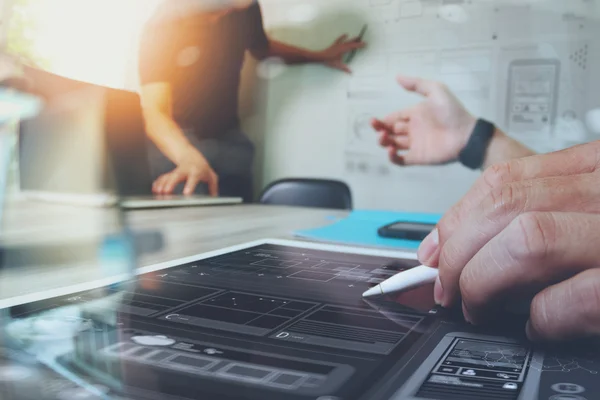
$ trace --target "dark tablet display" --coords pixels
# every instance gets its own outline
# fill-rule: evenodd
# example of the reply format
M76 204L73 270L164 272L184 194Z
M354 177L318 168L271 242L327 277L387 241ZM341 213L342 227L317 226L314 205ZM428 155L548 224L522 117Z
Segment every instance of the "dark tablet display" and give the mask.
M419 264L414 259L339 252L267 242L138 276L137 281L12 307L0 367L0 391L3 399L121 398L138 399L448 399L547 399L562 393L589 399L600 387L595 378L600 368L597 348L587 344L585 351L570 348L562 351L534 349L521 335L525 320L513 317L496 327L480 330L461 322L456 316L431 305L431 288L423 288L399 299L389 298L367 303L361 299L361 292L391 275Z

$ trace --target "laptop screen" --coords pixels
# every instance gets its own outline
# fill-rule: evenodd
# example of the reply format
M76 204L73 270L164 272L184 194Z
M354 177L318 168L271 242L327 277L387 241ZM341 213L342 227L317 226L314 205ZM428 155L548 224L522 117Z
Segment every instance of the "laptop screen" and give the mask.
M27 84L27 90L44 101L45 106L37 116L23 121L20 125L19 148L20 190L27 192L74 195L101 195L117 189L122 196L150 194L151 183L145 146L146 140L139 97L136 93L99 86L69 79L34 68L25 67L23 76Z

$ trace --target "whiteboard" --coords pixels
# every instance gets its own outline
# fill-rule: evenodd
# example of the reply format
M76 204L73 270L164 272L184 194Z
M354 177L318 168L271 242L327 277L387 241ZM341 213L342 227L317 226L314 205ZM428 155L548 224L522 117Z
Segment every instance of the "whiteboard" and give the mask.
M285 67L268 60L266 65L259 65L261 122L252 124L251 134L260 144L262 185L284 177L314 177L340 179L351 185L356 208L381 208L412 211L443 212L460 199L481 173L457 165L426 167L397 167L388 162L385 151L377 147L375 133L368 127L368 120L414 104L421 99L398 89L394 77L399 73L440 80L448 84L473 114L492 120L514 137L541 153L551 151L599 138L584 124L586 112L600 105L600 79L589 72L600 70L598 35L599 11L596 2L589 0L493 0L448 1L438 0L260 0L267 29L272 37L293 44L314 49L326 47L343 32L356 36L365 22L370 26L366 36L368 48L358 53L351 65L354 73L350 76L318 66ZM527 112L527 90L536 91L533 87L548 90L543 106L548 115L533 117ZM525 82L538 82L528 89Z

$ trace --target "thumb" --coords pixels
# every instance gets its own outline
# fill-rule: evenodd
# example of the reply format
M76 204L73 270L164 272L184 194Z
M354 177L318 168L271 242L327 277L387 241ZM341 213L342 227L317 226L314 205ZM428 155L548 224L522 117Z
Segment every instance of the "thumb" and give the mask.
M397 77L397 81L404 89L408 91L417 93L423 96L428 97L434 90L437 84L436 82L414 77L409 77L401 75Z
M330 63L330 66L335 69L342 71L348 74L351 74L352 72L350 68L344 63L340 61L336 62L334 62Z

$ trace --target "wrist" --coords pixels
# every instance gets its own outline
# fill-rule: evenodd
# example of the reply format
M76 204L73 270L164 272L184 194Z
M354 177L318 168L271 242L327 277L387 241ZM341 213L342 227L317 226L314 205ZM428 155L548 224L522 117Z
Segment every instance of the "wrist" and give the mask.
M505 149L509 148L511 139L506 135L503 131L496 127L485 153L483 166L483 170L493 163L494 159L493 154L505 154Z
M458 141L457 146L458 150L457 151L457 159L459 153L466 147L475 129L477 122L477 118L469 114L465 117L464 121L456 132L456 136Z
M180 165L182 164L198 158L198 157L203 158L201 154L195 147L190 144L180 146L175 153L175 161L174 159L175 164Z
M324 50L316 51L309 51L307 50L305 55L306 59L310 62L321 63L323 63L327 61L326 49L322 49Z

